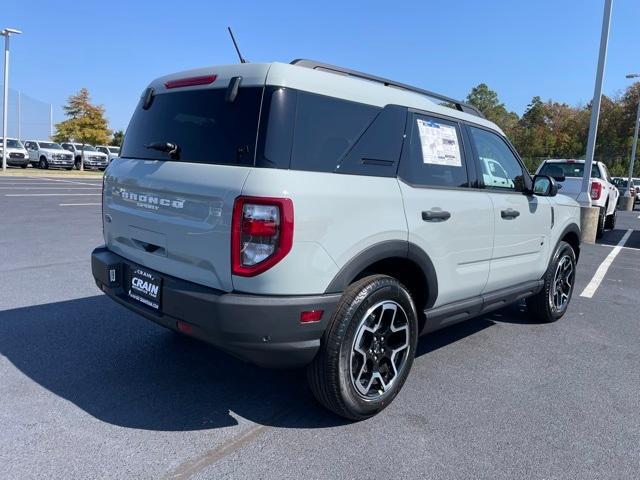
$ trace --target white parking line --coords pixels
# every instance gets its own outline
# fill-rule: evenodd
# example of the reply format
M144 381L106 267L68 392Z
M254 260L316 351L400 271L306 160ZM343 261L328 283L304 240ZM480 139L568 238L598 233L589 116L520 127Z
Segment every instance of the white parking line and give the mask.
M59 179L47 178L47 180L54 182L71 183L69 184L80 185L89 185L93 186L100 185L101 187L102 181L101 179L96 180L95 183L78 182L76 181Z
M100 196L102 193L35 193L33 194L5 194L4 197L21 197L42 196Z
M58 205L61 206L98 206L102 204L100 203L62 203Z
M613 249L604 260L598 268L591 280L580 295L581 297L592 298L605 276L613 261L622 249L633 231L633 229L628 229L617 245Z

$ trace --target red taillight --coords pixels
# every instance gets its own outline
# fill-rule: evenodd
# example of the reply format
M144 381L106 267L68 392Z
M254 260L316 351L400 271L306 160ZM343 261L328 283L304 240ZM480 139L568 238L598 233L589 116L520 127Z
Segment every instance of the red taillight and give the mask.
M600 197L602 193L602 186L601 184L597 182L593 182L591 185L591 192L590 192L592 201L593 200L598 200Z
M313 310L311 311L305 311L301 313L300 318L300 322L303 323L308 323L317 322L321 320L323 314L323 310Z
M240 276L254 276L264 272L276 264L286 256L291 249L293 241L293 204L290 198L249 197L241 196L235 200L232 219L231 251L232 261L232 274Z
M175 80L168 81L164 84L167 89L183 87L200 85L211 84L217 79L217 75L206 75L204 76L189 77Z

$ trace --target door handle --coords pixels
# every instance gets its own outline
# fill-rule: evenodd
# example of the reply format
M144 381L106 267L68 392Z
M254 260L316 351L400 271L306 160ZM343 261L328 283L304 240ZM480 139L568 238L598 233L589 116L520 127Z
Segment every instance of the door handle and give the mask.
M509 209L503 210L501 212L501 217L504 219L513 219L519 216L520 212L511 208L507 208Z
M448 220L451 216L450 212L441 210L431 210L427 211L422 211L422 218L424 221L435 222L440 222Z

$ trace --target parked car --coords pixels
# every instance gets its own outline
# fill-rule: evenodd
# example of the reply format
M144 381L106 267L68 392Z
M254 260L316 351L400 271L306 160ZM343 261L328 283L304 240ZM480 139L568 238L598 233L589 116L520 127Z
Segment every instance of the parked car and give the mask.
M562 318L572 296L580 244L580 210L576 201L558 193L554 179L546 175L532 178L502 131L473 107L443 96L344 68L304 60L282 63L226 65L169 75L153 81L144 92L129 124L119 160L111 164L103 185L103 244L92 252L92 272L98 287L116 302L169 329L207 341L243 359L268 367L308 366L309 383L317 399L329 409L349 419L362 419L378 413L393 400L407 377L415 355L418 336L525 299L531 316L544 323Z
M108 164L108 156L101 152L91 145L88 144L74 143L67 142L62 144L62 146L72 152L74 156L74 165L77 170L80 170L81 160L83 158L84 168L96 168L102 170L104 170Z
M36 140L25 141L24 144L29 156L29 160L32 165L44 169L52 167L64 168L70 171L73 167L73 155L70 151L63 149L61 145L55 142Z
M108 157L108 162L110 163L113 159L118 157L120 153L120 147L114 146L99 145L95 147L97 151L101 152L107 155Z
M26 169L29 164L29 154L20 140L11 138L7 138L6 147L7 152L6 157L7 166L18 166ZM0 157L1 159L5 147L4 143L4 139L0 137Z
M594 162L592 166L590 186L591 205L600 209L597 231L597 238L601 237L606 229L611 229L615 228L619 195L618 190L614 184L606 166L603 162ZM537 174L552 176L558 183L560 193L577 199L581 190L585 164L585 160L563 159L550 159L545 161L538 167Z
M640 178L633 178L634 185L636 186L636 203L640 203Z
M618 190L619 194L619 198L625 196L629 189L629 185L628 178L615 177L612 181ZM634 204L639 202L640 195L640 183L636 183L633 178L631 181L630 195L634 198Z

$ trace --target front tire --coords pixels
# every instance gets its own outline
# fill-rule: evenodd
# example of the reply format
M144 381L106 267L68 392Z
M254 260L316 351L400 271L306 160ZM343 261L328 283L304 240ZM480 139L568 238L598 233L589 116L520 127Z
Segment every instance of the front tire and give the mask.
M48 169L48 163L45 157L41 157L38 164L38 167L42 169Z
M308 370L308 378L311 389L319 402L334 413L351 420L362 420L377 414L390 404L402 387L408 375L414 359L417 341L417 315L415 306L407 289L394 278L382 275L374 275L362 279L349 286L344 293L322 339L320 349Z
M544 277L544 285L540 292L526 299L527 308L531 317L537 321L548 323L560 319L566 312L572 296L575 282L576 258L574 250L567 242L561 241L556 250Z

